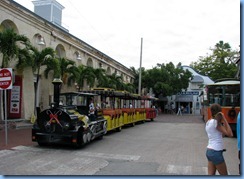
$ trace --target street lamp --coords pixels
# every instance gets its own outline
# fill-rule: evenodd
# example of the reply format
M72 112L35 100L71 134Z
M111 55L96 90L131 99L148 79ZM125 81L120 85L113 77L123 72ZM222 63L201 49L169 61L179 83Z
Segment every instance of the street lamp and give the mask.
M39 108L39 72L37 72L35 80L35 86L34 84L35 92L35 105L34 103L35 107L34 112L37 116L37 108ZM41 46L40 47L40 51L43 45L44 46L45 46L45 42L43 37L39 34L35 37L37 37L37 45Z
M77 60L81 60L81 57L79 53L77 56Z
M139 79L138 90L138 94L141 95L141 72L142 58L142 50L143 42L143 38L141 38L141 44L140 57L140 61L139 74Z
M38 37L38 43L36 44L41 45L45 45L44 38L40 35L38 35L37 39Z

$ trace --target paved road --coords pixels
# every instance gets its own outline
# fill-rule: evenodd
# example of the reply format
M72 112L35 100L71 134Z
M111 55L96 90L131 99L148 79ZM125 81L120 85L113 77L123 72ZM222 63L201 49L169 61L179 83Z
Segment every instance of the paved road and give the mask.
M36 143L19 144L14 147L0 151L0 173L4 175L131 175L207 175L207 161L205 155L205 150L207 142L207 137L204 128L205 125L200 116L185 115L181 116L171 115L160 115L152 122L148 122L131 127L124 128L121 132L115 132L108 134L101 140L95 141L83 148L78 150L63 146L43 147L36 146ZM225 156L229 174L234 175L238 175L238 163L236 142L236 138L224 138L227 150Z

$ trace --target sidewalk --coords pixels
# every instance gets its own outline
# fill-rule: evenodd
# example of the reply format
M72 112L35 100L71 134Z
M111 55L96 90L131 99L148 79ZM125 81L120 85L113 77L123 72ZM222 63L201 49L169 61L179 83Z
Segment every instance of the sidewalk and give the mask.
M8 129L7 132L7 146L6 144L6 140L5 129L0 130L0 150L9 149L10 149L13 147L20 145L29 146L35 144L35 142L32 142L31 135L32 124L24 123L17 123L16 128L14 129Z

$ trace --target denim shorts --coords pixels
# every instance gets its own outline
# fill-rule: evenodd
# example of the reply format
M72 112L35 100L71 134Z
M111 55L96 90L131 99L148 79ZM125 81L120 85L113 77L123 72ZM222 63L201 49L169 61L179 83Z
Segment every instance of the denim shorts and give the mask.
M212 149L207 149L206 154L206 158L207 156L208 161L210 161L215 165L217 165L223 163L225 161L223 156L223 152L222 150L220 151L216 151Z

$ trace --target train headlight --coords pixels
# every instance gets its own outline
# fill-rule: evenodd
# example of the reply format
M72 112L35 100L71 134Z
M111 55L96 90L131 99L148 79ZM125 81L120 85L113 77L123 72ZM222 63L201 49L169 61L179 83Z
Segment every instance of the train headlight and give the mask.
M70 125L69 123L65 123L64 126L65 129L67 129L71 126Z

